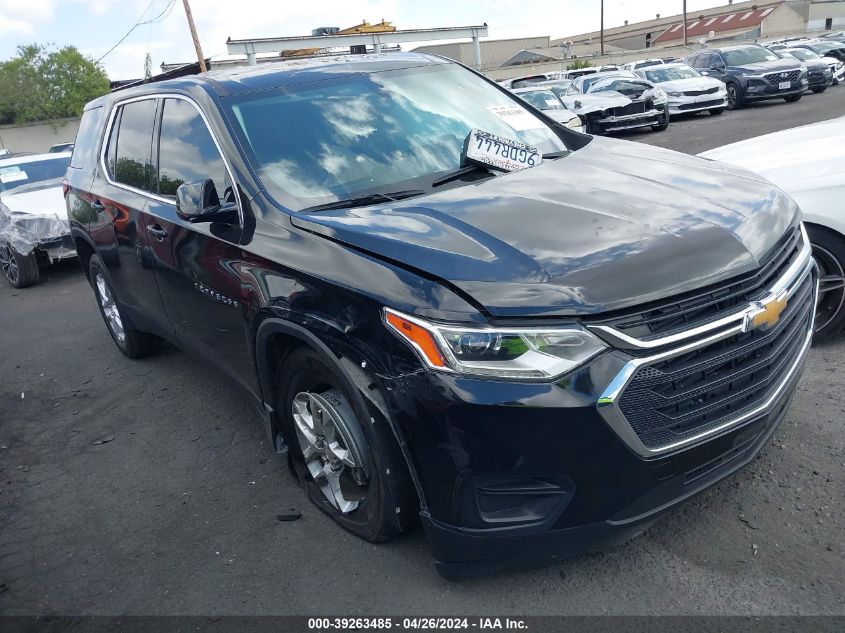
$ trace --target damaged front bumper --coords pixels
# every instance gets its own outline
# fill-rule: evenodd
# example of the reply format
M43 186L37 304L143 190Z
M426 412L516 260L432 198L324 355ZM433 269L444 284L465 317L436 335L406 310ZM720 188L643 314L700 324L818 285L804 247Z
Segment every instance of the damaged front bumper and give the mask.
M602 132L608 132L628 130L643 127L653 126L660 124L665 115L664 110L655 108L645 112L618 116L605 116L594 120L593 124L599 127Z
M75 256L76 252L70 234L69 223L67 219L51 214L40 214L20 213L11 211L0 202L0 243L9 245L18 253L22 255L29 255L35 251L46 256L52 263Z

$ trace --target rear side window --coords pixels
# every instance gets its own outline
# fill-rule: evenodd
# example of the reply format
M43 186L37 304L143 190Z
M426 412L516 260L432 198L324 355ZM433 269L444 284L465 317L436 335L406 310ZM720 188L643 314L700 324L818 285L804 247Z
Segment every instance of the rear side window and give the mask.
M102 111L102 107L97 107L84 111L76 137L71 160L70 167L77 169L83 168L86 163L91 163L91 156L96 148L98 139L96 135L98 125Z
M164 196L175 199L177 188L184 183L192 183L212 179L221 202L229 197L228 193L231 189L224 162L204 121L198 111L190 102L179 99L168 98L164 100L159 146L159 193Z
M118 122L115 127L117 134L111 133L109 152L111 151L111 144L116 143L114 155L114 167L113 176L115 181L144 191L152 192L153 174L151 160L153 131L156 111L156 101L151 99L127 103L122 106Z

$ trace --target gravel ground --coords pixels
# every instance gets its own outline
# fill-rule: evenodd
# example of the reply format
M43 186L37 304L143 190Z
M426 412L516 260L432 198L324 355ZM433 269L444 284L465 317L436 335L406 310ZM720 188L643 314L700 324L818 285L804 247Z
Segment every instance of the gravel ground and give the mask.
M845 614L843 550L843 415L845 403L841 369L845 337L814 347L790 414L752 465L671 513L643 535L623 546L528 572L506 574L464 583L448 583L436 574L421 530L378 548L345 533L307 503L287 469L272 452L244 398L209 367L171 347L140 363L119 355L97 313L94 297L73 261L50 268L40 286L23 291L0 286L0 614L503 614ZM845 111L845 86L789 104L757 106L712 120L706 115L674 123L665 133L628 135L632 139L696 153L738 139L835 116ZM297 522L277 522L276 513L294 506L304 514Z

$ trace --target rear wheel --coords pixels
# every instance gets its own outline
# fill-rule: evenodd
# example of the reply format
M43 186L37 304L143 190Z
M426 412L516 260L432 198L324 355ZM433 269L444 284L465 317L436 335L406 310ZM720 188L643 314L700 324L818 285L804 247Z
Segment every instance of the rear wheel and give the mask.
M802 98L803 94L804 93L800 93L798 94L792 95L785 97L784 98L785 101L789 103L793 103L798 101Z
M816 310L815 325L815 338L819 340L838 332L845 324L845 237L824 228L815 226L807 226L815 260L819 268L819 293Z
M812 92L817 93L815 94L820 94L826 91L828 86L826 84L825 86L821 86L812 88Z
M399 448L383 419L372 417L352 397L336 370L311 349L304 347L296 350L280 365L277 375L281 377L276 391L277 405L284 434L290 447L290 458L295 471L311 501L345 529L371 542L381 542L397 536L416 521L418 503Z
M25 255L17 251L9 242L0 246L0 268L9 284L16 288L25 288L35 285L39 279L39 268L36 254L34 250L28 254Z
M738 85L732 82L726 83L727 101L727 109L732 110L741 109L744 105L743 96Z
M136 329L127 318L124 310L120 307L104 266L98 256L93 255L89 264L89 276L102 317L113 340L122 353L131 358L140 358L151 354L158 350L161 344L161 339L155 335Z

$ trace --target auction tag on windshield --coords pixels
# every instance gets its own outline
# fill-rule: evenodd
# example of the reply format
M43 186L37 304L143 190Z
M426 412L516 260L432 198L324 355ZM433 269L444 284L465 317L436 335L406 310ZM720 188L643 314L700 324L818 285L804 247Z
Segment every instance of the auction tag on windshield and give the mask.
M505 138L474 128L467 139L466 155L468 159L506 171L518 171L539 165L542 161L542 157L537 148L509 139Z
M517 105L504 105L500 106L491 106L486 109L502 120L512 128L517 131L523 131L543 128L544 124L535 116L523 108Z
M0 173L0 180L3 184L7 184L13 182L27 179L27 173L21 170L16 171L11 171L4 173Z

